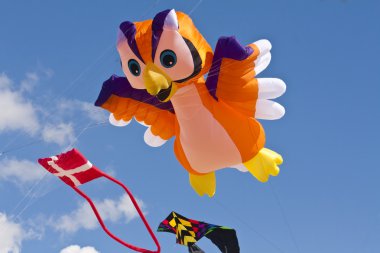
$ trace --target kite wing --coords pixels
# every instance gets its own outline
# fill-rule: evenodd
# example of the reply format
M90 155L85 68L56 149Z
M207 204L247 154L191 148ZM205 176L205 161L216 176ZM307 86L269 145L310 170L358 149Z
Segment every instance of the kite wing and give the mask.
M132 194L126 186L119 181L105 173L96 167L89 161L77 150L73 149L65 153L46 158L39 159L38 161L46 170L59 178L73 189L80 195L88 201L102 228L109 236L121 244L135 251L143 253L160 253L160 245L149 225L137 202ZM105 225L102 218L97 209L93 201L83 191L78 188L81 185L89 182L100 177L104 177L117 184L123 188L130 198L136 210L157 247L157 251L152 251L135 246L124 241L111 233Z
M285 114L285 109L279 104L270 100L280 96L286 91L286 85L282 80L275 78L255 78L261 72L269 65L271 58L271 43L267 40L260 40L247 46L243 46L237 41L235 37L221 37L218 41L216 46L212 65L207 78L206 85L211 95L216 99L220 99L246 115L260 119L267 119L272 120L281 118Z
M176 234L176 242L179 244L184 245L189 247L189 252L201 252L198 246L194 246L196 242L205 236L209 239L224 253L238 253L240 252L235 230L225 227L215 225L195 220L189 219L175 212L171 212L165 220L161 222L158 228L158 232L167 232L171 233Z
M226 253L239 253L240 251L238 240L236 235L236 231L233 229L225 227L215 227L217 228L212 228L205 236L209 239L219 248L221 252Z
M78 187L78 186L86 183L103 176L103 172L96 167L89 161L78 151L78 150L74 149L64 153L54 156L47 158L42 158L37 161L49 172L56 176L71 187Z
M189 252L190 253L206 253L195 244L193 244L188 246Z
M110 117L111 124L118 126L127 126L133 117L142 124L148 126L148 128L144 136L144 139L148 145L155 147L163 145L164 143L174 135L176 117L171 102L161 102L156 97L151 95L145 90L133 88L126 78L114 75L104 82L104 83L95 105L103 108L111 112Z

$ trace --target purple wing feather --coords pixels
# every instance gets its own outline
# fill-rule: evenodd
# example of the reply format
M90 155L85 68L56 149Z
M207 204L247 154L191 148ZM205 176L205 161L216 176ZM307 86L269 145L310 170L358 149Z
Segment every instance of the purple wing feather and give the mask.
M95 103L96 106L101 106L113 95L125 98L129 98L137 101L151 105L157 108L162 110L166 110L172 113L174 113L173 107L170 101L168 102L163 102L159 101L156 97L149 94L146 90L133 88L125 77L119 77L113 74L109 79L104 82L100 93Z
M206 81L206 85L211 95L216 99L217 99L216 93L218 81L218 79L223 58L229 58L235 60L241 61L245 59L250 56L253 52L252 48L248 46L244 46L239 43L234 36L226 37L223 36L219 38L216 46L212 64L208 76L209 76Z

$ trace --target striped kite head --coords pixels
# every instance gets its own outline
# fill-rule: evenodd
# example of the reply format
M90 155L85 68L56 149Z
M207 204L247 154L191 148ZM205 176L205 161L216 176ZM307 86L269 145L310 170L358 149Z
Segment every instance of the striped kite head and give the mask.
M181 12L177 12L173 9L163 11L157 14L153 20L147 20L139 22L124 22L120 24L117 42L117 48L121 58L122 67L125 74L132 87L139 89L146 89L151 95L156 96L161 101L168 101L174 95L178 88L195 81L200 78L209 71L213 55L212 49L194 25L190 17Z

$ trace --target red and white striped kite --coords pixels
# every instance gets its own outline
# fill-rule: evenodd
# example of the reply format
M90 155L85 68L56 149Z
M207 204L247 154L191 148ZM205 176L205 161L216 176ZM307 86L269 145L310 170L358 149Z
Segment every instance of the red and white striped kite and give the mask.
M58 177L64 182L71 187L80 195L88 201L102 228L109 236L124 246L141 253L160 253L160 247L159 243L140 208L133 195L125 185L119 181L100 170L89 161L76 149L73 149L67 152L47 158L42 158L37 161L48 171ZM111 233L105 225L104 222L91 198L86 195L83 191L77 187L81 185L101 177L104 177L117 184L123 188L130 198L145 226L157 247L157 250L153 251L135 246L124 241Z

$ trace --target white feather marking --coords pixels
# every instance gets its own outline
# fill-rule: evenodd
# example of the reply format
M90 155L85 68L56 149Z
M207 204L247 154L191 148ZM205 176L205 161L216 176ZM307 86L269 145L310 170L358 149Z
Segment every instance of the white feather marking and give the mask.
M286 89L286 85L281 79L275 78L258 78L258 86L259 90L258 91L258 95L259 99L273 99L279 97L285 93Z
M138 121L137 119L135 119L137 123L138 123L143 126L148 127L150 126L144 123L146 122L142 121Z
M123 119L119 120L116 120L112 112L109 117L109 120L110 124L111 124L118 127L124 127L128 125L131 121L132 120L127 121L121 120Z
M267 40L265 39L261 39L263 40L259 40L253 43L259 48L260 53L259 56L259 57L263 55L264 55L270 51L272 47L271 43Z
M259 119L270 120L275 120L279 119L283 117L285 113L285 109L283 106L276 102L270 100L262 99L258 99L256 105L256 109L255 118Z
M145 132L144 136L144 140L146 144L152 147L157 147L161 146L166 143L166 140L165 140L158 136L153 135L153 133L151 131L150 126Z
M258 75L269 66L271 59L271 54L272 53L268 52L266 54L261 57L257 58L255 62L255 66L254 71L255 69L255 73L256 77Z

